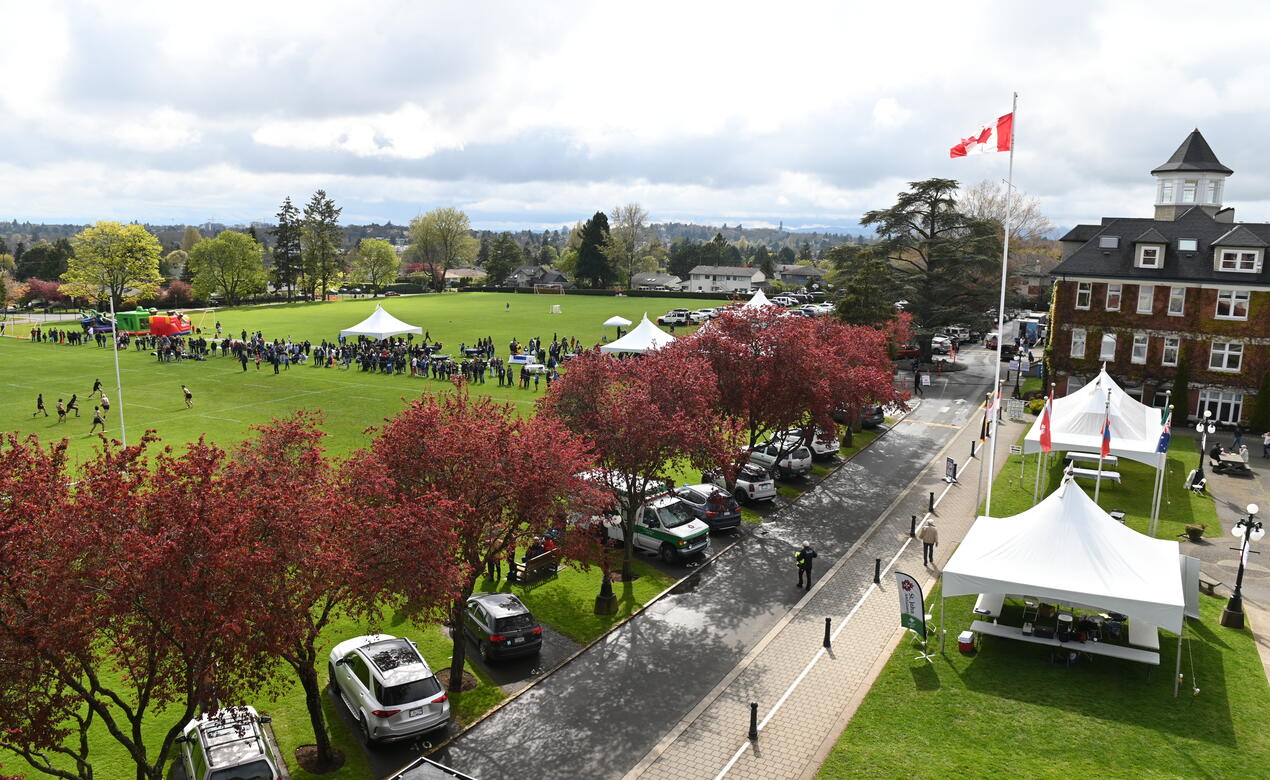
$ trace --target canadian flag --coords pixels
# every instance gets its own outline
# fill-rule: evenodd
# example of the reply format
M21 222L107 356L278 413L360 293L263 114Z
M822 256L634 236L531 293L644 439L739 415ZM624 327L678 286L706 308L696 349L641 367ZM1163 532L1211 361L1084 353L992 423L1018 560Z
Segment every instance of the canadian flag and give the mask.
M1013 112L1000 117L993 123L984 125L974 134L967 138L963 138L959 143L950 149L950 158L964 157L970 154L978 154L990 152L1006 152L1011 150L1012 138Z

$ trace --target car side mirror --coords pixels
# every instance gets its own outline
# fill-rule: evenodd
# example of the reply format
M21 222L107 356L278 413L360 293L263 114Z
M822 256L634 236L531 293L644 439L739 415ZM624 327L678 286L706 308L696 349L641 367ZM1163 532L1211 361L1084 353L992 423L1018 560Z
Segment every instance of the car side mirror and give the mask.
M259 723L271 723L272 719L270 716L261 716L257 719Z
M339 658L334 662L336 666L339 666L347 664L347 658Z

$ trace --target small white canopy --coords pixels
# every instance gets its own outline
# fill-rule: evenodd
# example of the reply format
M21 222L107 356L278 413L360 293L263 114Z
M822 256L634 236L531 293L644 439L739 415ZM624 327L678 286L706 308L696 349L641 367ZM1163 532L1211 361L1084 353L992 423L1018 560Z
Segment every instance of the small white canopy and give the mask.
M660 329L650 321L645 313L640 323L629 332L621 338L600 347L602 353L632 353L641 354L658 349L674 341L675 337Z
M631 321L623 317L615 315L604 322L602 326L609 327L627 327L631 325Z
M1181 630L1185 605L1178 542L1154 539L1126 527L1109 516L1070 478L1056 491L1028 511L1007 518L979 517L942 572L944 596L992 593L1032 596L1045 601L1110 610L1178 634Z
M758 308L775 305L768 298L762 289L757 289L749 301L742 305L742 309L747 309Z
M377 339L387 338L391 336L411 333L423 335L420 327L411 326L399 320L384 310L382 306L377 306L375 312L360 323L350 328L341 330L340 336L365 336Z
M1078 390L1053 402L1051 440L1053 451L1099 452L1102 441L1101 435L1105 414L1110 420L1111 454L1157 467L1160 459L1156 451L1163 428L1162 410L1144 404L1129 396L1106 372L1105 365L1095 379ZM1034 453L1040 451L1040 417L1025 436L1024 453ZM1109 389L1111 393L1109 408L1107 404Z

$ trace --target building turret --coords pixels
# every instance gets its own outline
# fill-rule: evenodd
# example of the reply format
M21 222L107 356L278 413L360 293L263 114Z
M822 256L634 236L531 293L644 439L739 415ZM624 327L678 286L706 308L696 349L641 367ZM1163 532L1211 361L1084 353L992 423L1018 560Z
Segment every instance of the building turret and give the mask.
M1234 172L1221 164L1199 131L1195 128L1166 162L1151 172L1158 182L1155 206L1155 219L1172 221L1189 209L1198 207L1216 218L1226 221L1233 221L1233 210L1224 210L1221 204L1225 180Z

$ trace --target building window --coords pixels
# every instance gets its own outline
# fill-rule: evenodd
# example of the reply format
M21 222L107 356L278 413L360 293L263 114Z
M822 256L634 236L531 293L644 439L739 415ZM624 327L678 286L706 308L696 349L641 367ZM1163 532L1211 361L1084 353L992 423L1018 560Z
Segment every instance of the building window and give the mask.
M1122 295L1122 284L1108 284L1106 296L1105 305L1107 311L1119 311Z
M1207 184L1207 196L1206 203L1216 204L1219 202L1218 195L1218 183L1215 181L1209 181Z
M1177 247L1179 252L1193 252L1197 251L1197 240L1192 238L1179 238L1177 242Z
M1079 310L1089 310L1091 306L1092 292L1092 283L1088 282L1078 282L1077 288L1075 308Z
M1198 180L1187 180L1183 182L1182 193L1182 200L1186 203L1195 203L1198 184Z
M1134 335L1131 356L1131 363L1136 364L1145 364L1147 360L1148 338L1146 334L1139 333Z
M1158 268L1162 266L1161 255L1161 247L1152 245L1143 245L1138 248L1138 259L1137 266L1145 268Z
M1232 424L1239 422L1241 416L1243 395L1235 392L1207 389L1200 392L1198 414L1201 419L1205 410L1211 411L1213 419L1219 423Z
M1161 195L1160 202L1163 204L1168 204L1173 202L1174 187L1172 181L1166 180L1161 183Z
M1157 389L1153 394L1151 405L1155 408L1164 409L1171 403L1171 397L1166 390Z
M1246 291L1228 290L1218 290L1215 318L1220 319L1247 320L1250 293Z
M1161 362L1161 366L1177 366L1180 349L1180 337L1169 336L1164 338Z
M1243 349L1243 344L1238 342L1221 342L1213 341L1211 347L1209 368L1214 371L1233 372L1238 372L1241 368Z
M1182 287L1171 287L1168 308L1168 315L1173 316L1183 316L1184 312L1185 296L1186 288Z
M1142 314L1153 314L1154 285L1140 285L1138 290L1137 313Z
M1117 236L1104 235L1099 237L1099 249L1118 249L1119 243L1119 237Z
M1114 361L1115 357L1117 338L1116 334L1112 333L1103 333L1101 340L1101 345L1099 359L1103 361Z
M1082 328L1073 328L1071 334L1071 358L1084 358L1086 346L1086 331Z
M1260 252L1256 250L1221 250L1218 271L1256 272L1260 271Z

